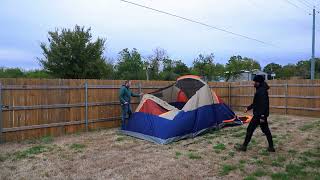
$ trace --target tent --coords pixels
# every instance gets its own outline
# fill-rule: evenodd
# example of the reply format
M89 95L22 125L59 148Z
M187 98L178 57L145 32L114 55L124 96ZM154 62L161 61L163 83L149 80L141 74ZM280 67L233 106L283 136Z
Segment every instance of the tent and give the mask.
M192 75L187 75L179 78L177 80L174 84L143 96L140 103L126 124L124 129L121 130L122 133L139 138L161 144L165 144L182 139L190 137L194 137L208 130L215 128L220 128L226 124L230 124L234 125L241 124L248 119L239 119L235 114L200 77Z

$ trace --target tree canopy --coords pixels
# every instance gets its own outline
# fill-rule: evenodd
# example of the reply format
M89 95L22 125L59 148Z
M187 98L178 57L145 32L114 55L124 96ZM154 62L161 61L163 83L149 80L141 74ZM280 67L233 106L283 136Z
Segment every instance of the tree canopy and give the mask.
M43 68L52 76L58 78L94 78L98 79L103 78L107 78L111 73L111 66L106 63L104 58L103 53L105 49L105 39L98 38L94 42L92 39L91 28L85 29L85 27L81 27L77 25L72 29L68 29L64 28L60 30L50 31L48 32L49 38L48 37L49 45L43 42L40 46L42 50L43 57L38 59Z
M261 67L258 61L254 60L250 58L244 57L237 55L239 56L232 56L229 60L225 67L225 76L227 81L231 78L235 78L239 76L242 72L243 71L252 71L256 69L261 71Z
M146 76L144 68L144 64L141 58L141 56L139 52L135 48L132 50L131 51L127 48L126 48L119 52L119 56L118 61L115 67L117 76L117 79L138 79L136 80L146 79Z

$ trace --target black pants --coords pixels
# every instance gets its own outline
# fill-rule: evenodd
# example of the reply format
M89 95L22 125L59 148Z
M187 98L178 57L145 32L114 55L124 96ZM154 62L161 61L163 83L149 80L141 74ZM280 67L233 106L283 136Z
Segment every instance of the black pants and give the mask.
M246 137L243 145L246 146L248 145L254 132L258 125L259 127L259 124L262 131L266 136L269 144L269 147L273 147L273 144L272 135L269 128L267 120L267 118L263 118L264 122L260 122L260 118L254 116L252 120L249 124L247 130Z

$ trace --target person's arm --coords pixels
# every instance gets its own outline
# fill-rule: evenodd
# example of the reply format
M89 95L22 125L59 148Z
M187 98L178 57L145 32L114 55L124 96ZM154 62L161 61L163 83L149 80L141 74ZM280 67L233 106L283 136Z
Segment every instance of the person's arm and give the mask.
M131 96L134 97L140 97L141 95L142 94L138 94L134 93L131 91Z
M247 111L251 110L252 108L253 110L253 104L252 104L247 107Z
M252 110L255 104L257 96L256 98L256 93L254 96L253 103L251 105L247 106L247 107L245 111L245 113L248 111Z
M122 104L126 104L127 102L123 99L125 98L123 98L125 93L125 89L123 88L121 88L120 91L119 100L120 98L120 103Z

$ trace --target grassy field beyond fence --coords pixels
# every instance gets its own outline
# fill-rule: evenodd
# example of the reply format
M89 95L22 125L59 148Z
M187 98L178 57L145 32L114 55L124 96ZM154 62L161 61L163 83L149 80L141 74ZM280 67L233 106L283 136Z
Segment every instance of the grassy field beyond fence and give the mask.
M0 92L1 96L0 103L2 106L0 113L0 130L1 142L15 141L46 136L55 136L82 131L119 126L120 108L119 106L118 95L119 88L123 81L115 80L82 80L42 79L0 79ZM279 81L268 81L271 88L269 92L270 98L271 112L285 114L289 114L320 117L320 80L301 80ZM251 82L238 82L234 83L220 82L210 82L209 85L223 100L227 104L234 110L242 109L246 106L251 103L254 93L254 89ZM147 93L168 85L174 82L166 81L133 81L133 91ZM135 99L133 105L133 110L139 101L139 99Z

